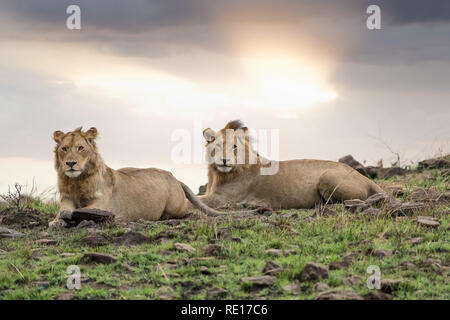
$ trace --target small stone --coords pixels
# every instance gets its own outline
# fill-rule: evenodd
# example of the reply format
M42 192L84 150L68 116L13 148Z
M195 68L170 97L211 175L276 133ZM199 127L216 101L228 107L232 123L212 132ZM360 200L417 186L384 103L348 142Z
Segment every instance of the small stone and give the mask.
M279 265L276 263L272 261L268 261L265 266L263 270L263 273L266 275L274 275L279 273L283 271L283 268Z
M343 280L344 285L351 286L352 286L360 282L362 278L358 276L354 275L351 275L344 279Z
M36 284L36 285L39 290L44 290L48 288L49 288L50 284L48 281L38 281L34 283Z
M367 214L368 215L374 217L379 215L381 211L380 209L370 207L362 211L363 214Z
M24 234L15 230L6 228L4 227L0 227L0 239L5 238L16 238L23 237L24 235Z
M367 208L368 208L368 205L363 201L359 199L353 199L351 200L345 200L344 203L345 208L350 210L352 212L358 211L362 211Z
M381 292L376 291L372 291L363 297L367 300L392 300L393 298L393 296L389 294Z
M61 253L60 256L64 258L71 257L75 256L75 253Z
M383 258L391 255L391 252L387 250L383 249L377 249L372 252L372 255L380 258Z
M317 300L363 300L363 299L359 294L352 290L331 289L333 290L331 290L326 291L322 292L317 296Z
M329 265L330 270L335 270L347 268L352 264L355 258L355 257L359 255L359 252L352 252L354 253L350 253L346 254L343 256L341 261L339 261L331 262Z
M36 240L35 243L39 244L48 245L53 245L57 243L57 241L52 239L38 239L40 240Z
M392 196L386 193L378 193L369 197L365 200L365 204L369 206L380 206L387 202L391 201Z
M221 299L225 297L228 291L222 288L213 288L209 290L208 289L207 294L208 298L213 299Z
M94 247L101 246L109 244L108 243L107 239L102 235L96 234L88 236L87 236L80 240L81 243L89 246Z
M175 249L181 252L190 252L190 253L195 251L197 249L195 249L191 246L189 244L181 243L175 243L174 246Z
M91 227L91 228L96 226L96 223L94 221L90 220L84 220L80 222L77 226L78 229Z
M117 261L117 258L113 256L108 254L94 253L86 253L88 254L84 254L80 260L81 263L88 263L86 264L92 263L107 264L111 264Z
M301 291L301 289L298 283L292 283L283 287L283 290L291 294L299 294Z
M428 227L436 228L440 226L440 223L434 218L426 216L419 216L416 221L417 221L418 224L423 226Z
M274 285L277 279L273 276L263 275L265 276L242 277L241 280L244 284L250 284L254 287L262 288L263 287L268 287Z
M204 274L205 275L210 275L211 273L211 271L205 266L200 266L199 269L200 273Z
M162 300L172 300L176 298L176 294L174 290L169 286L161 286L155 293L156 297Z
M420 237L415 237L417 238L413 238L408 241L411 245L417 245L423 242L424 240L424 238Z
M308 262L302 271L299 276L301 281L311 281L316 282L320 280L320 279L324 279L328 278L328 271L326 267L320 264L312 262Z
M391 293L398 290L398 289L402 283L403 282L399 280L387 279L382 279L381 282L381 289L380 287L381 292L390 294Z
M277 249L269 249L265 251L265 253L277 256L282 256L283 254L283 250Z
M314 289L319 292L323 292L324 291L329 290L329 288L328 284L324 283L316 283Z
M134 231L128 231L120 236L115 238L113 242L117 245L130 246L139 245L152 242L151 238L150 238L146 236L141 233Z
M405 203L397 204L388 207L388 210L392 215L409 216L413 215L416 211L419 211L424 209L426 205L424 203L418 202L403 202Z
M62 294L61 294L54 299L56 300L77 300L77 297L72 293L64 293Z
M223 255L223 254L225 251L224 247L220 245L216 244L209 244L205 249L205 254L209 256L218 256Z

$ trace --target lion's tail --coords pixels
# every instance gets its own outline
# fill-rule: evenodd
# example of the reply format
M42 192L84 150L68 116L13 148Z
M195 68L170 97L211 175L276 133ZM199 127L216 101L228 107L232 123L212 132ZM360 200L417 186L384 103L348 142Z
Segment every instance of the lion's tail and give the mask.
M234 214L234 213L241 214L248 214L259 213L258 209L246 211L221 212L212 208L211 208L202 202L193 192L187 185L180 181L179 182L188 200L195 206L201 210L201 211L209 216L215 217L220 216Z

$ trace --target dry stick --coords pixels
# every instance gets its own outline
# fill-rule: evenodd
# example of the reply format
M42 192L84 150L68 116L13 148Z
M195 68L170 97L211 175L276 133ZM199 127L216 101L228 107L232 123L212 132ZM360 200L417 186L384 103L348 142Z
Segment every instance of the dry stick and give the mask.
M170 281L169 280L166 274L159 263L157 265L166 281Z
M25 279L25 278L18 268L11 262L10 263L21 277L24 281Z

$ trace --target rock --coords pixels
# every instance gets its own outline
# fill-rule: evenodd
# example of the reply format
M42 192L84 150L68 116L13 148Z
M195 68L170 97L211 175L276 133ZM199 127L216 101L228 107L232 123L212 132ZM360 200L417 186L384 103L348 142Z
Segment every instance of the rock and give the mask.
M116 262L117 258L113 256L108 254L94 253L86 253L88 254L84 254L80 260L81 263L85 263L88 264L92 263L107 264L111 264Z
M48 281L36 281L35 283L38 289L40 290L44 290L49 288L50 284Z
M261 206L256 209L258 214L268 214L270 215L273 211L273 209L269 207L263 207Z
M316 208L315 215L320 216L326 217L331 216L338 216L338 213L335 211L326 206L319 206Z
M277 279L273 276L265 275L263 276L259 276L245 277L241 278L241 282L245 284L251 284L253 288L254 287L262 288L263 287L268 287L274 285Z
M176 294L174 290L169 286L161 286L155 293L156 297L160 299L161 300L172 300L176 298Z
M85 209L79 208L81 209L76 209L72 212L68 214L61 212L61 218L67 222L74 224L78 224L85 220L90 220L99 223L110 221L114 220L114 214L110 212L98 209L89 209L83 208Z
M422 188L414 191L408 196L408 200L417 201L434 201L439 198L440 194L434 189L426 189Z
M406 262L401 263L400 266L403 268L401 269L409 270L413 270L413 271L417 270L417 266L414 263L406 261Z
M426 206L424 203L418 202L403 202L405 203L389 205L388 209L389 213L395 215L406 216L410 216L414 214L417 211L423 210Z
M87 245L93 247L101 246L106 245L108 244L108 240L102 235L96 234L92 234L94 235L89 235L80 240L80 241L83 245Z
M175 243L174 246L175 249L182 252L193 252L197 249L195 249L191 246L189 244L181 243Z
M207 291L207 297L210 299L222 299L225 297L226 297L227 292L228 291L222 288L213 288Z
M402 281L398 280L386 279L382 279L381 282L381 289L380 287L381 292L390 294L391 293L398 290L400 286L402 283Z
M320 279L324 279L328 278L328 271L326 267L320 264L312 262L308 262L300 274L299 277L301 281L311 281L316 282L320 280Z
M78 229L87 228L94 228L96 227L96 223L94 221L90 220L84 220L80 222L77 226Z
M56 300L77 300L78 298L72 293L64 293L62 294L61 294L54 299Z
M265 251L265 253L277 256L282 256L283 254L283 250L277 249L269 249Z
M73 253L61 253L60 256L64 258L71 257L75 256L77 254Z
M408 241L411 245L417 245L423 242L424 240L424 238L420 237L416 237L411 239Z
M393 296L389 294L377 291L371 291L366 295L364 296L365 300L392 300L393 298Z
M435 218L427 216L418 216L416 222L420 225L427 227L429 227L436 228L440 226L440 224Z
M152 239L146 236L141 233L134 231L129 231L116 238L112 241L117 245L122 245L127 246L140 245L146 243L151 243Z
M325 291L318 294L317 299L318 300L363 300L363 299L359 294L352 290L331 289L333 290L331 290Z
M381 258L384 258L391 255L391 252L387 250L383 249L376 249L372 251L371 255Z
M204 274L205 275L210 275L211 273L211 271L205 266L200 266L199 269L200 273Z
M380 209L370 207L362 211L363 214L367 214L368 215L374 217L379 215L381 211Z
M369 197L365 200L365 204L366 204L369 206L382 206L384 203L393 201L392 198L394 198L390 195L386 193L378 193Z
M274 275L279 273L283 271L283 268L279 265L276 263L272 261L268 261L265 266L263 270L263 273L266 275Z
M291 294L299 294L301 291L301 289L298 283L292 283L283 287L283 290Z
M362 278L358 276L354 275L349 275L349 276L343 279L343 281L344 285L348 286L352 286L360 282Z
M384 169L381 175L379 174L378 178L385 179L389 179L394 176L402 176L409 172L407 171L409 170L398 167L393 167L389 168L385 168L387 169L385 171Z
M49 245L53 245L57 243L57 241L52 239L38 239L40 240L36 240L35 243L38 244Z
M450 156L446 155L448 156L443 157L433 158L424 160L419 162L418 165L418 170L423 170L428 169L428 170L432 169L449 168L450 168Z
M350 210L352 212L359 211L363 211L363 210L368 208L368 205L363 201L359 199L353 199L351 200L345 200L344 203L345 208Z
M348 165L362 174L362 175L367 176L367 173L365 167L360 163L354 159L352 155L348 155L339 159L338 162L344 163Z
M328 290L329 290L329 288L328 284L324 283L316 283L314 287L315 290L321 292Z
M343 256L341 261L339 261L331 262L329 265L330 270L336 270L340 269L347 268L353 263L355 257L359 255L359 252L352 252L354 253L349 253Z
M6 228L4 227L0 227L0 239L5 238L19 238L24 236L24 234L15 230Z
M223 246L216 244L209 244L205 249L205 254L209 256L219 256L223 255L226 250L225 249Z

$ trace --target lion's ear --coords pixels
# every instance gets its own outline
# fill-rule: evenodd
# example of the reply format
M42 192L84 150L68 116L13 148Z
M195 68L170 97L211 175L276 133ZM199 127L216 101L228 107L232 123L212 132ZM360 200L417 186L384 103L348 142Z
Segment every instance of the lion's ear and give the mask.
M93 140L97 137L98 133L97 129L95 127L91 127L88 131L86 131L85 135L87 139L92 140Z
M63 132L58 130L53 133L53 138L56 143L60 143L61 142L64 135L64 133Z
M207 142L209 143L213 141L214 141L216 133L215 131L210 128L208 128L203 131L203 135Z

